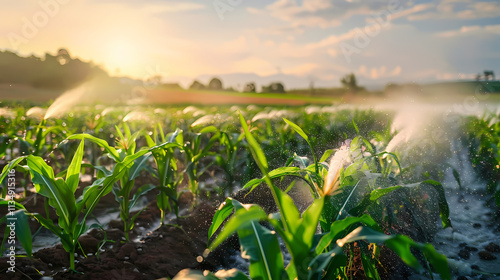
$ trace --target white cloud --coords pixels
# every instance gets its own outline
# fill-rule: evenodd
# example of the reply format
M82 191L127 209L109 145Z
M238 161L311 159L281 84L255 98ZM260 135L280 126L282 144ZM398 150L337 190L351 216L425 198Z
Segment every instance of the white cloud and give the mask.
M282 70L283 73L290 75L301 76L305 76L311 74L312 71L321 67L321 65L314 63L307 63L299 65L283 69Z
M374 67L370 68L364 65L363 65L359 68L358 72L360 76L363 76L367 78L374 79L393 77L399 76L401 74L402 70L401 66L396 66L392 71L388 71L386 66Z
M477 25L469 26L464 26L461 28L457 30L453 30L442 32L436 34L437 37L453 37L470 35L493 34L500 34L500 24L496 25L492 25L482 26Z
M452 19L469 20L474 19L495 18L500 16L500 2L482 2L470 0L444 0L439 4L437 5L435 11L432 11L415 15L411 15L407 18L414 21L423 20L446 19Z
M277 67L273 66L270 62L262 58L256 56L252 56L247 58L234 62L230 71L236 72L249 73L258 73L264 76L272 75L277 73Z
M391 14L396 13L404 9L402 2L397 2L395 6L391 0L390 2L378 0L374 1L343 1L321 0L304 0L300 5L294 0L279 0L267 6L264 10L260 10L253 8L247 10L255 14L268 14L283 21L287 22L293 26L298 27L302 26L309 27L317 27L324 28L333 27L341 25L343 20L348 19L356 15L376 15L382 11Z

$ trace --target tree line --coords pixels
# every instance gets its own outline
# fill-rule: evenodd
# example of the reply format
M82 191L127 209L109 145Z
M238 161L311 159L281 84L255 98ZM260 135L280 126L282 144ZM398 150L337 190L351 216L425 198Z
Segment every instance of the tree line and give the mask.
M221 79L214 77L206 85L195 79L189 87L190 90L209 90L226 91L230 91L237 92L233 87L224 88ZM261 93L286 93L284 85L280 82L274 82L266 86L262 86ZM243 87L242 92L247 93L257 93L257 87L254 82L247 82Z
M43 58L32 55L28 57L22 57L13 52L7 51L0 51L0 83L18 84L25 85L40 89L63 90L71 89L88 80L95 77L108 77L107 72L98 66L88 62L84 62L77 58L72 58L66 49L59 49L56 55L52 55L47 52Z

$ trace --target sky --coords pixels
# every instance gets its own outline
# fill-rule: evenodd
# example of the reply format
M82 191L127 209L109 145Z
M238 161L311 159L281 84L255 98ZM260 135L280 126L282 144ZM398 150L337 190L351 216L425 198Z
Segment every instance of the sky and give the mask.
M170 81L220 75L226 77L253 75L302 81L304 87L311 82L324 86L337 86L341 77L352 72L365 84L384 84L388 82L428 82L444 80L472 79L476 73L487 70L500 71L500 1L446 0L429 1L381 0L277 0L273 1L253 0L74 0L0 0L2 7L0 11L0 50L11 50L21 54L42 56L47 52L55 54L59 48L67 48L72 56L101 65L111 74L142 79L158 74Z

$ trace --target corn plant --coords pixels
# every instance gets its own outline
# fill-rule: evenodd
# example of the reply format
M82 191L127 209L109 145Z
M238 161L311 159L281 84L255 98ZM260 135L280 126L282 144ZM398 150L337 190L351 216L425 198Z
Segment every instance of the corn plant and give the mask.
M98 179L91 185L85 188L82 195L76 199L75 192L78 187L84 148L83 138L67 170L65 179L61 178L56 178L52 168L46 164L44 160L37 156L30 155L25 158L37 193L47 198L49 205L54 208L59 218L57 224L37 213L29 213L28 215L36 219L45 227L51 231L60 238L63 248L69 253L70 259L70 268L75 271L75 262L74 264L75 251L78 245L78 238L90 228L86 224L87 216L93 211L101 197L110 192L113 185L133 163L142 154L137 154L126 157L114 167L113 172L102 178ZM3 173L10 171L14 164L8 167ZM24 159L13 161L17 164ZM78 138L77 134L74 138Z
M235 200L228 198L221 206L214 216L213 223L209 231L209 240L222 224L227 217L234 211L233 215L227 222L218 236L209 246L209 250L213 250L233 233L237 232L240 239L240 243L243 255L250 259L250 278L258 279L330 279L345 275L345 264L344 245L353 242L382 243L395 251L402 259L406 263L415 269L422 270L422 266L411 252L410 247L416 248L423 252L426 257L440 274L443 279L451 279L445 256L437 253L431 245L417 243L404 236L398 235L393 236L382 233L371 228L377 228L376 222L368 216L355 217L334 222L331 226L331 231L323 235L318 243L315 242L317 228L325 202L325 196L319 197L301 214L290 197L274 185L268 172L268 166L266 158L257 142L250 132L244 119L240 113L240 118L250 150L261 171L264 175L263 179L270 189L279 211L279 215L267 215L259 205L244 205ZM292 258L291 262L285 268L276 233L282 238ZM368 270L375 278L379 278L373 263ZM263 221L269 223L274 230L270 230L258 223ZM236 279L248 279L240 274L234 273ZM194 277L196 272L184 272L183 277L190 274ZM220 279L213 275L209 275L204 279ZM365 224L350 231L351 226Z
M159 124L157 130L155 127L153 138L147 134L144 135L153 155L157 168L157 176L159 180L159 185L156 186L159 192L157 196L157 205L161 213L161 224L164 225L165 215L167 211L172 209L170 202L171 200L173 203L174 212L178 215L178 196L177 187L182 182L183 178L178 171L177 161L174 155L176 148L181 149L183 140L182 134L182 130L177 130L169 135L163 133L163 130ZM157 146L162 148L155 149Z
M465 127L469 132L467 133L467 137L464 137L469 147L469 154L472 162L481 173L486 182L488 191L493 194L497 206L500 207L500 138L500 129L499 114L485 113L485 115L479 118L475 117L470 117L466 122Z
M130 169L125 170L125 171L115 186L112 190L115 197L120 206L120 217L124 224L124 230L126 241L130 241L129 236L130 231L132 230L136 219L143 210L139 211L131 217L130 214L131 210L135 205L140 197L154 188L152 184L147 184L138 188L134 193L135 180L140 174L140 172L146 168L148 159L151 154L146 154L138 157ZM130 130L127 124L123 123L124 133L121 132L120 128L116 126L116 130L118 135L117 142L117 148L119 148L121 158L125 156L130 156L135 154L136 145L135 142L140 135L141 131L131 134Z
M316 198L325 196L326 201L320 221L323 231L329 230L330 224L339 219L341 215L349 214L355 216L360 216L368 210L380 224L385 219L390 229L398 221L392 214L393 205L404 205L408 211L412 212L414 217L418 217L417 208L406 198L417 189L430 188L438 193L438 203L440 215L444 228L451 226L448 206L442 185L436 181L430 180L409 184L403 183L399 174L401 169L398 157L393 153L383 152L377 152L371 143L366 139L359 135L336 151L327 150L318 162L313 155L313 164L309 164L309 160L296 154L289 159L285 166L268 172L271 179L290 176L304 180L311 188L312 196ZM315 152L307 134L298 126L285 118L286 123L290 125L308 144L314 156ZM264 178L250 180L244 187L252 189L264 182ZM415 227L423 227L423 221L415 221ZM354 129L359 133L357 125L353 122ZM329 164L324 163L333 154ZM295 162L299 166L290 166ZM388 202L380 203L383 199Z
M126 240L130 242L129 233L133 229L136 218L140 215L141 211L130 217L131 210L135 205L139 198L154 188L154 186L149 184L139 187L134 193L135 179L139 176L141 171L147 167L147 160L152 152L154 153L160 147L153 147L150 149L143 149L139 151L135 151L136 146L135 142L142 131L132 134L128 126L123 124L124 133L122 133L119 127L115 127L118 135L117 142L117 149L110 146L105 140L86 134L79 134L70 136L69 139L87 139L103 148L116 163L111 171L101 166L92 166L99 171L98 173L98 180L105 178L114 173L116 168L124 169L119 174L119 175L111 190L119 204L120 213L120 217L124 224L124 231ZM132 164L128 164L126 168L122 168L122 164L125 160L133 158Z
M184 135L184 144L182 149L186 156L186 172L188 176L189 182L189 188L195 197L195 200L198 194L198 179L210 165L204 168L200 168L200 160L206 156L210 154L210 150L216 143L216 141L220 139L220 134L218 130L213 126L209 126L204 128L198 133L191 133ZM210 133L214 134L208 139L208 142L203 145L204 136L208 135Z
M223 188L223 190L227 190L228 194L233 192L233 188L238 170L240 167L244 166L245 162L244 159L239 158L239 153L241 148L244 148L244 133L237 134L235 133L224 132L220 131L220 144L224 146L224 153L218 153L215 155L216 163L221 166L225 173L226 178L225 183L226 187Z

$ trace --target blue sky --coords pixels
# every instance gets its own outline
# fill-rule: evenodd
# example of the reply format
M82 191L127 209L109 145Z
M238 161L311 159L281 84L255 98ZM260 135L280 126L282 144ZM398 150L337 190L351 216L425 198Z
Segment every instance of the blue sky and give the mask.
M100 64L111 73L139 78L159 74L170 80L190 79L203 75L220 75L236 73L249 73L265 76L296 77L304 81L312 80L323 86L335 86L344 74L354 72L361 82L368 84L384 84L390 81L400 82L407 81L426 82L438 80L470 79L476 73L486 70L500 71L500 1L445 0L429 1L386 0L382 1L340 0L279 0L275 1L247 0L189 0L185 1L163 0L128 0L124 1L100 0L23 0L3 3L0 15L3 19L0 29L0 49L16 50L22 54L54 52L61 47L69 49L72 55Z

